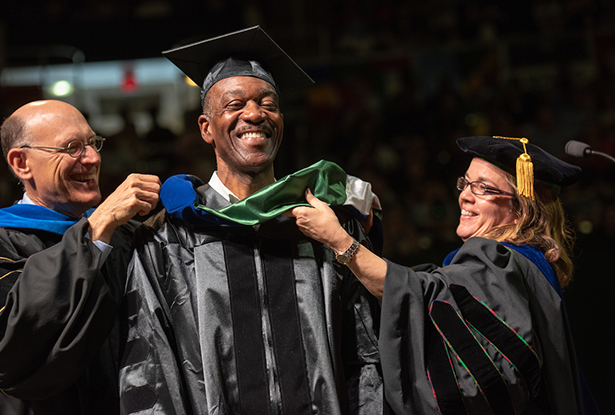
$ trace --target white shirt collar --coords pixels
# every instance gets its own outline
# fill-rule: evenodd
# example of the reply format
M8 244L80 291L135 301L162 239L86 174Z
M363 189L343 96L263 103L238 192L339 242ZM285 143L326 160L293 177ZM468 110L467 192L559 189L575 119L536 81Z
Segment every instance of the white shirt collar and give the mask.
M235 195L222 183L217 174L217 171L214 171L208 183L212 188L227 200L232 203L239 201L240 199Z
M35 205L35 203L28 197L26 193L25 192L21 200L18 201L17 204L22 204Z

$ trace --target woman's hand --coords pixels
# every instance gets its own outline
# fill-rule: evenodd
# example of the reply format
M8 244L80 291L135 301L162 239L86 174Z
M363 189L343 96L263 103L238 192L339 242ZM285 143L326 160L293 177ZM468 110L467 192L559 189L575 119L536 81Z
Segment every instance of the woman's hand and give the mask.
M338 252L348 250L354 239L343 229L332 209L325 203L316 198L308 188L306 192L306 200L312 207L296 207L290 210L288 214L295 217L299 229L307 236L330 247L333 251ZM384 282L387 266L385 261L361 245L351 260L347 265L367 289L378 299L382 299Z
M298 228L307 236L328 246L335 251L345 251L352 243L352 238L342 227L334 212L328 205L317 198L316 198L309 189L305 191L306 200L312 207L295 207L289 211L290 215L295 217Z

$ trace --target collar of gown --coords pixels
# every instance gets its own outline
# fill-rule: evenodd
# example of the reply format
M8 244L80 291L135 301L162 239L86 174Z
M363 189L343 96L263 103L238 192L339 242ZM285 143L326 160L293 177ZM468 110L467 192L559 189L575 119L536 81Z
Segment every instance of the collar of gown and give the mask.
M195 178L189 175L176 175L166 180L161 189L161 202L169 214L197 226L213 226L223 224L241 226L253 226L271 220L295 206L309 206L305 200L305 190L309 188L316 197L332 206L348 205L354 208L363 217L367 216L372 206L378 209L380 205L378 199L371 190L370 184L347 174L337 164L322 160L312 165L287 176L264 188L248 197L221 209L215 210L201 204L194 182Z

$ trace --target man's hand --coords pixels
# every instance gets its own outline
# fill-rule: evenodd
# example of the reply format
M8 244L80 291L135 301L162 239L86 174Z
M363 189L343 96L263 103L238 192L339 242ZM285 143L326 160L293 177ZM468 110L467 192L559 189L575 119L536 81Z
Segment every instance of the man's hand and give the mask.
M126 223L137 214L142 216L147 214L156 207L158 202L161 184L160 180L156 175L138 174L131 174L127 178L93 213L88 220L90 225L89 230L90 239L93 241L100 240L108 244L116 227Z

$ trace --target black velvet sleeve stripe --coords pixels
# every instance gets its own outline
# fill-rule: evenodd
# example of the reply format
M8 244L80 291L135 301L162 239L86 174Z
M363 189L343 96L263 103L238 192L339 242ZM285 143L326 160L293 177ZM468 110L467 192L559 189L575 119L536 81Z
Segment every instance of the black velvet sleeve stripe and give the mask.
M465 319L501 352L521 374L532 397L536 397L540 390L540 379L541 369L538 357L531 347L489 309L470 294L465 287L458 285L451 285L450 289Z
M442 301L433 301L429 313L440 334L444 337L454 352L472 375L476 381L494 413L499 415L516 414L506 385L501 375L488 355L450 304Z
M292 264L293 255L290 244L286 241L263 240L262 251L265 267L265 274L269 303L269 309L272 325L273 338L281 390L283 413L296 414L312 414L311 401L308 383L305 354L304 354L295 287L295 277Z
M242 413L258 415L266 415L269 411L269 399L264 348L262 334L256 269L251 245L228 241L223 241L225 260L227 267L233 328L234 346L236 359L239 396Z
M428 374L433 391L435 397L441 414L444 415L467 415L467 411L465 407L455 374L454 369L450 361L450 357L444 341L436 330L432 327L428 327L431 332L427 358Z

